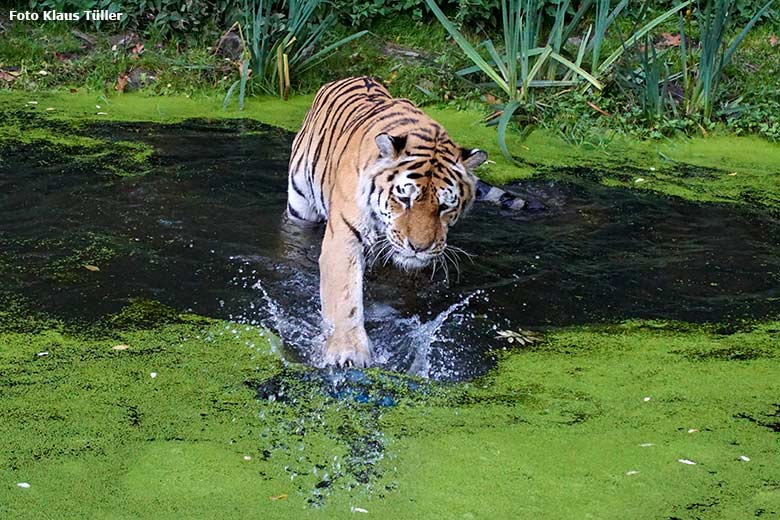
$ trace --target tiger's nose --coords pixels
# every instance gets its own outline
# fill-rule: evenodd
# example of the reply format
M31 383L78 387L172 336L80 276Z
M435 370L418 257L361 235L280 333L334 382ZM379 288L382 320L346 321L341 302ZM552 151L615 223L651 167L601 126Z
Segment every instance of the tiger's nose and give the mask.
M433 244L434 240L433 239L423 242L419 242L409 239L407 239L408 244L411 249L415 252L423 252L429 250Z

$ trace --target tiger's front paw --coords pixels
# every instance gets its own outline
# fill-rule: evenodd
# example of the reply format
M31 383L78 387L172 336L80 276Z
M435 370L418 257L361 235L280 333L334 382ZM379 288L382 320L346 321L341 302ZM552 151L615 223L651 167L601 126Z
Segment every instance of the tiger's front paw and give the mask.
M324 362L326 366L336 366L340 367L353 366L359 368L364 368L370 366L372 361L372 355L369 341L365 331L354 330L343 334L336 333L332 334L327 340L324 358Z

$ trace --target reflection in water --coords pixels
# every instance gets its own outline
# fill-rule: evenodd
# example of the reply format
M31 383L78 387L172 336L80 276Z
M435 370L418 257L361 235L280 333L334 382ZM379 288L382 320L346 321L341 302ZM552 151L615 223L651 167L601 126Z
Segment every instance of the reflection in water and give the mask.
M62 319L90 320L118 310L131 298L151 298L184 310L272 327L283 340L286 357L317 365L320 337L317 261L321 228L280 231L286 196L286 166L290 135L254 124L244 134L229 123L191 122L177 125L102 125L89 131L116 139L141 140L157 148L155 171L143 177L118 178L105 172L84 171L55 157L37 157L35 149L0 163L0 300L19 294ZM695 321L728 321L777 315L780 308L780 223L776 218L745 214L727 206L693 204L640 192L603 187L573 175L563 181L539 180L525 182L517 191L548 206L544 212L507 213L493 206L479 205L450 232L450 242L474 255L447 284L441 271L431 280L430 270L411 275L378 265L366 276L366 325L382 366L440 379L462 379L483 373L491 366L490 349L503 347L495 338L497 328L531 329L634 318L653 318ZM83 264L99 264L100 272L84 270Z

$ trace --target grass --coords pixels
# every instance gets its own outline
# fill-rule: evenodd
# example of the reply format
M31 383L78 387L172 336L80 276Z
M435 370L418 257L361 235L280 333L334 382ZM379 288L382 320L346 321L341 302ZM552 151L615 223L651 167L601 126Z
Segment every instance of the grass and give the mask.
M408 98L418 104L427 104L448 101L465 104L478 100L480 95L471 83L461 79L454 73L467 62L455 44L448 39L446 31L440 24L402 17L396 20L392 19L379 20L372 26L370 33L347 46L344 52L332 56L324 66L313 70L300 80L299 93L315 92L323 82L351 76L368 75L376 78L392 89L398 96ZM342 37L349 32L337 33L335 37Z
M208 90L226 91L232 81L230 77L236 69L234 65L214 53L213 49L205 45L190 46L175 38L167 40L135 40L130 33L116 35L101 33L91 34L92 44L74 35L67 24L28 25L14 22L0 40L0 67L19 67L20 76L9 86L30 92L65 86L69 88L84 89L97 92L112 92L122 74L145 74L149 78L143 86L146 91L160 95L175 93L187 95ZM143 43L143 50L134 49L135 43ZM122 43L122 36L127 36L127 43Z
M499 370L481 381L401 392L398 406L386 408L327 397L317 385L305 379L306 368L284 366L270 351L263 331L182 314L174 324L123 319L122 324L143 323L141 328L113 328L108 337L57 329L36 333L0 332L0 418L0 455L6 462L0 470L0 512L6 517L178 518L182 517L340 518L359 506L376 518L540 517L648 518L695 515L701 518L743 518L780 512L780 473L774 460L778 383L772 374L777 362L779 323L744 325L730 335L710 328L670 323L644 322L552 332L537 346L503 355ZM289 392L282 402L255 398L254 386L270 382ZM354 450L368 438L381 454L379 461ZM682 465L677 459L692 459L697 465Z

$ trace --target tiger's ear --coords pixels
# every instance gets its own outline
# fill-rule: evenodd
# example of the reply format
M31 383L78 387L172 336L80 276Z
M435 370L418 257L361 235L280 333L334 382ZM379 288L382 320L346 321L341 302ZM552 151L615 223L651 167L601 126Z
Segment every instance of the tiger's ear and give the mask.
M382 133L376 136L375 140L380 153L380 158L395 158L401 154L404 150L406 145L407 139L407 135L399 136L392 136L386 133Z
M485 151L478 149L471 149L461 148L461 160L468 171L472 171L487 160L487 154Z

